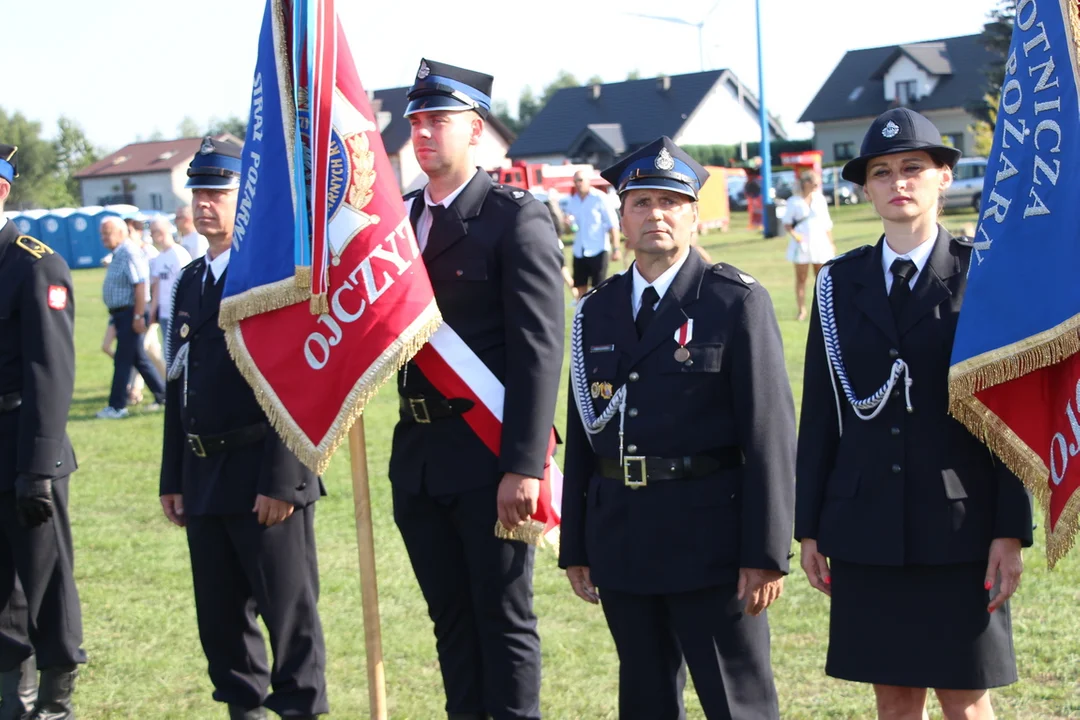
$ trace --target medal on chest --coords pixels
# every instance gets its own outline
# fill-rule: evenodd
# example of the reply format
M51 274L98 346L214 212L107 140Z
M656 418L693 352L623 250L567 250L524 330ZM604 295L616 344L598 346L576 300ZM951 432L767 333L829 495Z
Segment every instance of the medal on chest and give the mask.
M674 337L679 346L674 353L674 359L680 363L687 363L690 359L690 352L686 346L692 338L693 334L693 318L688 318L686 322L675 332Z

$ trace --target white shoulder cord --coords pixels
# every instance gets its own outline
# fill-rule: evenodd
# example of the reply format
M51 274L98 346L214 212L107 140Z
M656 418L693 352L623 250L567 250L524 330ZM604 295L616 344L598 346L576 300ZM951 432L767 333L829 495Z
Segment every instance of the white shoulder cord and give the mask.
M622 444L623 424L625 407L626 385L620 386L602 413L597 417L589 393L583 346L583 316L582 311L587 297L580 299L574 317L571 340L571 364L572 386L577 407L582 424L592 444L592 436L600 433L614 416L616 412L620 412L620 449Z
M843 389L844 395L859 419L866 421L873 419L881 412L887 403L890 394L902 374L904 378L905 395L907 412L911 413L914 409L911 402L910 389L913 383L908 367L903 359L897 358L892 366L888 381L876 392L868 398L859 401L854 394L841 355L835 318L831 278L829 265L825 265L819 273L816 291L819 314L827 359L831 369L830 375L837 407L839 434L843 435L842 407L836 383L837 377ZM867 415L860 411L872 410Z

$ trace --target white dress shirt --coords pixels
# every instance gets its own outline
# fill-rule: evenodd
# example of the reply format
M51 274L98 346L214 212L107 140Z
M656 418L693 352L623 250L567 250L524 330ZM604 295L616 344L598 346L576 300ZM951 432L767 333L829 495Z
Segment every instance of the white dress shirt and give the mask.
M890 247L887 237L884 243L882 259L885 280L886 294L890 293L893 281L893 274L890 269L894 261L901 258L910 260L915 263L916 271L909 281L909 287L913 289L917 279L926 264L933 249L937 236L937 229L935 228L934 235L903 256L898 254Z
M203 279L204 284L207 278L207 273L212 271L212 275L214 284L221 278L227 268L231 254L231 248L229 248L211 260L208 258L204 272Z
M431 200L427 186L424 190L423 195L425 203L425 208L417 222L417 240L420 251L423 252L426 246L432 223L432 215L428 207L438 205L448 208L475 176L475 172L469 179L446 197L441 202L436 203ZM406 216L411 213L411 201L406 210Z
M662 273L651 285L659 295L657 306L664 296L679 271L685 262L691 249L687 246L683 252L681 257L669 268ZM633 290L632 295L632 312L635 319L641 306L643 292L650 284L640 275L636 261L632 267Z

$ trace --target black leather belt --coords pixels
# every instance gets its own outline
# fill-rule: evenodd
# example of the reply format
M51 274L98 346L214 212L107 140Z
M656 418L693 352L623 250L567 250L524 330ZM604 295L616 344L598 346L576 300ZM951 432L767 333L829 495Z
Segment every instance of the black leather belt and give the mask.
M110 308L109 311L110 314L116 314L125 311L129 310L133 310L133 306L122 306L124 307Z
M420 396L409 397L399 396L400 402L400 409L403 415L412 419L418 423L426 424L434 420L463 414L474 407L474 402L464 398L445 399L441 398L427 398Z
M12 411L20 407L22 402L21 394L20 390L0 396L0 412L7 412Z
M713 451L706 455L686 456L674 458L666 458L646 456L625 456L622 462L614 458L597 458L597 473L603 477L622 481L627 487L639 488L655 482L702 477L721 470L738 468L743 465L743 457L740 447L732 446Z
M194 455L201 458L258 442L264 437L267 431L267 423L259 423L228 432L214 435L204 435L186 434L187 442Z

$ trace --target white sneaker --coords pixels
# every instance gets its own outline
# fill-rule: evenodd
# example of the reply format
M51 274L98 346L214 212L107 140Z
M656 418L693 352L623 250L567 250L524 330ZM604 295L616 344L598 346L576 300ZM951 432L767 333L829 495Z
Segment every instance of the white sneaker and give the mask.
M163 404L157 402L153 402L145 407L145 411L150 412L156 412L162 410L164 406Z
M100 419L120 419L128 417L128 410L125 408L117 409L110 406L106 406L96 414L96 417Z

